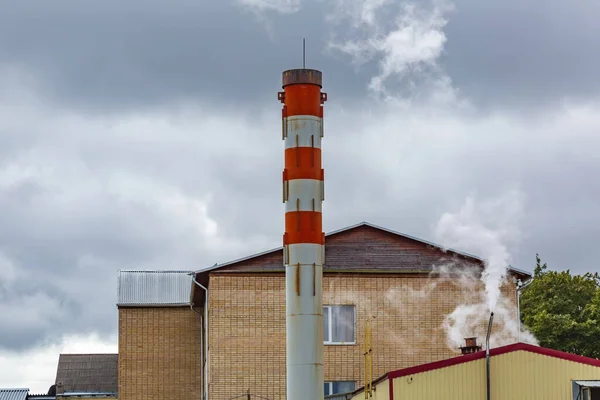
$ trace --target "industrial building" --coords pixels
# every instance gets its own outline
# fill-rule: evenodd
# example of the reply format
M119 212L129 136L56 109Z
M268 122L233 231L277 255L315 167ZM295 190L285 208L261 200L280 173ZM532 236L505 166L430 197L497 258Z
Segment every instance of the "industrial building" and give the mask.
M153 393L155 398L183 400L205 398L224 400L246 393L274 400L286 399L286 284L283 247L197 271L120 271L118 295L119 331L118 393L121 400L145 399L148 393ZM388 371L452 357L456 353L447 347L445 334L441 327L443 320L463 299L463 290L473 290L445 280L436 285L437 276L431 274L434 266L451 265L450 269L476 268L483 271L483 261L471 255L444 249L438 245L367 223L361 223L325 235L325 258L322 287L323 297L324 390L326 394L349 391L362 386L364 379L363 333L365 319L372 316L372 340L374 377ZM515 279L529 279L529 274L513 269L502 292L516 303Z
M532 399L555 400L600 400L600 360L585 357L522 343L490 349L490 372L489 387L492 400ZM477 352L439 361L388 372L373 382L372 390L361 388L351 393L337 395L328 400L398 400L402 399L421 400L456 400L485 399L488 386L486 375L486 351Z

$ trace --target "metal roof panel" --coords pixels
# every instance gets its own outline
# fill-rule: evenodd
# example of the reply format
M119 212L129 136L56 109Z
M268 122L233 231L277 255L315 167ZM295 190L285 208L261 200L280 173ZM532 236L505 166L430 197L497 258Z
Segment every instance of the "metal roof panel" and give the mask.
M0 400L26 400L28 395L29 389L25 388L16 388L14 389L0 389Z
M190 271L119 271L118 284L118 306L184 306L190 304L190 293L192 278Z

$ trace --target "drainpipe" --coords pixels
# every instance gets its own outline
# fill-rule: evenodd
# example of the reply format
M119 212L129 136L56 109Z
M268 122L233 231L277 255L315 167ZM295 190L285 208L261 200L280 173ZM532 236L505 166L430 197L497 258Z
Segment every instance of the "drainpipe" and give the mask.
M493 312L491 312L488 327L486 339L486 382L487 396L487 400L491 400L490 381L490 348L489 341L491 333L491 329L493 321Z
M518 342L520 342L521 328L521 324L520 303L520 299L521 291L532 283L533 279L533 277L527 281L523 284L521 280L518 281L517 288L517 298L518 320Z
M209 340L208 331L208 307L209 303L208 292L208 288L205 287L198 282L196 280L193 273L191 273L193 283L205 291L205 300L204 311L205 315L202 319L204 323L204 340L205 348L203 352L204 354L204 367L203 365L204 373L204 400L208 400L209 399L208 366L209 366L208 359L208 344ZM201 344L202 347L202 341Z

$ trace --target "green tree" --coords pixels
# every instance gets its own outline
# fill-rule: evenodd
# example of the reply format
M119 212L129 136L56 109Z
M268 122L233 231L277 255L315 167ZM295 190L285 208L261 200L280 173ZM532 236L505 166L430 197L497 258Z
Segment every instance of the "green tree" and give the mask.
M536 253L536 266L532 283L524 289L521 298L521 319L524 325L528 327L538 340L541 346L595 358L600 358L600 278L598 273L588 273L581 275L571 275L570 271L553 271L548 269L546 263L542 263L540 257Z

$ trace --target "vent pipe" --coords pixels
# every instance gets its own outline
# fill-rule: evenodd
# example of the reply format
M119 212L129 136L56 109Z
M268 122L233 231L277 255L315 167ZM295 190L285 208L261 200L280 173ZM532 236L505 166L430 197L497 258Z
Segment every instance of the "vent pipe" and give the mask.
M324 198L324 175L321 158L321 140L323 136L323 104L327 99L326 93L322 93L322 72L305 68L283 71L283 92L278 92L278 99L283 103L282 114L282 138L285 143L285 165L283 173L283 202L285 206L285 232L283 236L283 255L286 274L286 342L287 400L320 400L324 398L322 286L322 279L324 259L324 234L322 228L322 202Z
M486 338L486 382L487 400L491 400L490 373L490 347L489 343L491 332L492 325L493 321L493 317L494 313L491 311L488 327Z

